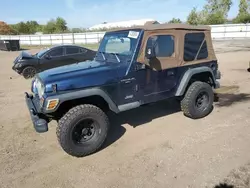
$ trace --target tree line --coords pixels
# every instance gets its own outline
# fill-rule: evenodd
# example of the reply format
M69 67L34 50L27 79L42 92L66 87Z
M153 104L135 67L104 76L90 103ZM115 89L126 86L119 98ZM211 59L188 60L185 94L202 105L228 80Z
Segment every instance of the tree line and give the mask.
M33 34L37 32L41 32L46 34L59 33L78 33L87 31L87 28L68 28L66 20L60 17L55 18L57 19L52 19L44 25L39 24L35 21L20 22L16 24L12 24L8 25L4 22L0 22L0 34ZM207 0L207 1L202 10L198 11L196 7L192 9L187 18L186 23L193 25L210 25L223 24L228 22L228 13L232 5L232 0ZM248 4L248 0L240 0L237 16L229 22L236 23L250 23L250 5ZM177 18L173 18L166 23L185 23L181 19ZM92 30L93 31L105 31L109 29L103 27L102 29Z
M63 18L59 17L55 19L52 19L49 21L44 25L38 24L38 22L36 21L18 22L20 23L8 25L12 28L12 29L14 33L19 34L33 34L37 32L40 32L49 34L56 33L60 33L69 32L67 25L67 23Z

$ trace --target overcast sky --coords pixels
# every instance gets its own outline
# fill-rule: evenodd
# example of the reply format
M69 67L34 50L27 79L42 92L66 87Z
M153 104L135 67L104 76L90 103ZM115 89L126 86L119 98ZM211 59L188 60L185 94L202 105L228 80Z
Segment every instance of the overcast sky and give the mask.
M192 8L195 6L201 10L206 0L44 0L40 1L30 0L1 0L0 20L4 21L10 24L16 23L22 21L35 20L44 25L49 19L59 16L65 18L69 27L89 27L103 22L124 21L134 19L146 19L148 18L166 22L172 18L175 17L185 21ZM229 19L237 15L238 7L238 0L233 0L233 5L229 13Z

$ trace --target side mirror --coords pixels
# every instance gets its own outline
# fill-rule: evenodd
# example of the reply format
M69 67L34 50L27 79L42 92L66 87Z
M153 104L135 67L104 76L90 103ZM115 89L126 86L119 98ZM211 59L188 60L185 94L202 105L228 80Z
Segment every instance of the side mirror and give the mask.
M150 46L146 48L146 58L148 59L152 59L156 57L155 50L156 49L152 46Z
M146 65L144 64L138 63L137 62L134 66L135 71L138 71L146 69Z
M46 54L44 57L44 58L49 60L50 59L51 59L50 55Z

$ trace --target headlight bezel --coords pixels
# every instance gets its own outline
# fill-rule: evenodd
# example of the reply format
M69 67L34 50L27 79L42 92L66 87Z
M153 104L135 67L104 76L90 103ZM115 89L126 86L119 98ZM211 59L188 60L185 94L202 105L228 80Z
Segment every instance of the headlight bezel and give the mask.
M22 68L23 66L23 64L22 63L18 61L15 65L15 68Z
M45 87L40 80L36 77L34 80L33 85L32 91L38 95L40 99L42 98L45 92Z

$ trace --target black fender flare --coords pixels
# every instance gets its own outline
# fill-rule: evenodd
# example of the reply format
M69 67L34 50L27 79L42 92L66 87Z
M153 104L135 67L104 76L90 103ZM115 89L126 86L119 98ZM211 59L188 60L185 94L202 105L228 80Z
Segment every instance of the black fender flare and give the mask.
M117 106L109 96L106 92L99 88L90 88L92 89L87 89L75 91L72 91L70 92L57 95L46 98L45 102L44 103L44 108L45 113L50 113L55 112L58 108L63 102L81 98L95 96L99 96L103 98L107 103L112 111L116 113L119 113L119 110ZM59 102L55 109L51 110L47 110L48 101L53 99L58 99L59 101Z
M198 67L196 68L192 68L186 71L182 78L176 91L175 96L182 96L184 93L189 82L193 75L201 73L203 73L207 72L211 74L211 77L214 84L216 81L214 74L211 68L209 67Z

